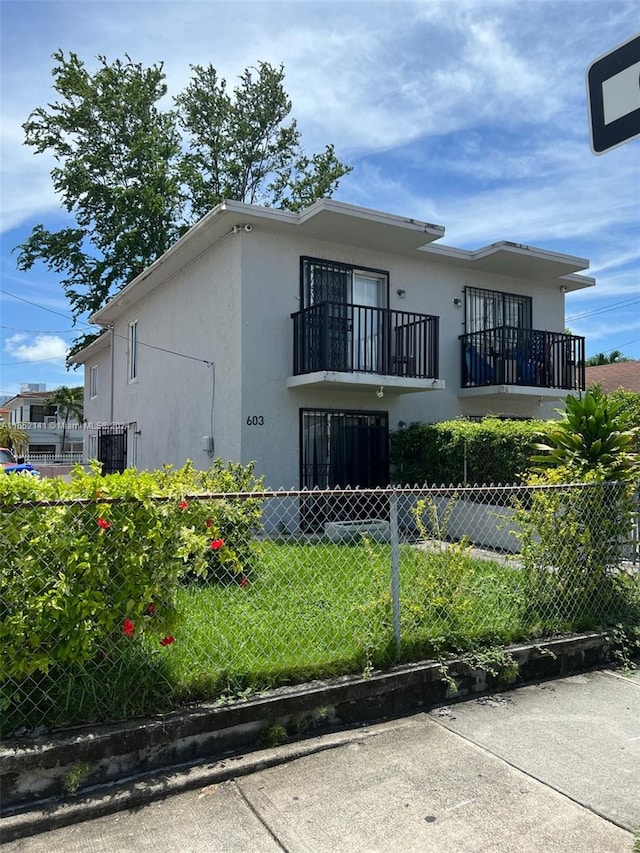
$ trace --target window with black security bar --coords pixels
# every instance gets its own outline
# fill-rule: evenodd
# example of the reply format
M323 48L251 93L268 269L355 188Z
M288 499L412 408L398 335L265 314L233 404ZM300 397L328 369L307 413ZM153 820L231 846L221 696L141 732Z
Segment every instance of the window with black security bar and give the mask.
M469 286L465 288L465 334L461 336L461 387L491 386L507 384L543 388L579 389L584 387L584 338L568 334L532 328L532 297Z
M470 333L488 330L500 327L509 327L519 329L532 329L532 301L531 297L497 291L493 291L467 285L465 289L465 332Z

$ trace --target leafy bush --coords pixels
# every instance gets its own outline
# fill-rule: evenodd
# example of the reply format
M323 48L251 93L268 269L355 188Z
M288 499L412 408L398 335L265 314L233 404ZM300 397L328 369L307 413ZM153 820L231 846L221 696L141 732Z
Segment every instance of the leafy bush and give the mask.
M131 644L150 643L152 648L171 645L179 621L176 606L178 581L188 571L202 576L219 566L240 576L251 569L253 556L250 532L260 520L260 501L232 498L196 499L201 492L218 494L257 489L251 467L217 464L208 472L196 472L190 464L181 469L153 473L129 471L101 477L97 463L88 474L78 465L70 481L13 476L0 478L1 548L3 560L0 606L0 681L21 679L47 673L52 666L80 666L106 657L119 658Z
M621 569L624 545L629 541L633 508L633 492L626 483L608 481L606 470L596 467L582 472L580 484L568 485L574 471L561 466L541 473L531 473L527 484L537 487L519 500L516 516L522 545L521 556L528 594L528 622L539 627L540 633L588 628L595 629L618 622L640 623L640 584L637 578Z
M627 428L627 419L623 412L623 403L602 393L598 387L585 392L582 397L567 396L564 411L560 420L547 425L545 429L545 442L536 444L536 448L544 453L532 456L532 462L541 470L560 466L566 469L568 479L564 482L576 482L585 472L599 469L607 480L631 480L638 475L638 458L632 450L634 440L639 428Z
M542 434L543 422L502 420L495 418L486 418L479 422L456 420L432 424L412 424L406 429L391 434L391 461L395 471L394 480L401 484L457 485L462 483L470 485L481 485L485 483L508 484L519 482L529 466L529 458Z

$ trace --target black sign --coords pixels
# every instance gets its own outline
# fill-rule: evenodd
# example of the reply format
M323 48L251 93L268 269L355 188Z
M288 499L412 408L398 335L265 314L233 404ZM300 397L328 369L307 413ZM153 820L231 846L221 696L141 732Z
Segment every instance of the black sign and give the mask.
M631 139L640 134L640 34L595 60L589 67L587 73L587 90L588 94L591 142L592 151L596 154L601 154Z

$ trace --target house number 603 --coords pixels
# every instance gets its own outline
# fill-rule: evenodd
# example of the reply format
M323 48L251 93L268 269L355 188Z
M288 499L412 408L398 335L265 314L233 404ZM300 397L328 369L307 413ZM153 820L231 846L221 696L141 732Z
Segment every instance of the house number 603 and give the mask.
M264 426L264 417L262 416L252 415L254 416L248 416L246 422L248 426Z

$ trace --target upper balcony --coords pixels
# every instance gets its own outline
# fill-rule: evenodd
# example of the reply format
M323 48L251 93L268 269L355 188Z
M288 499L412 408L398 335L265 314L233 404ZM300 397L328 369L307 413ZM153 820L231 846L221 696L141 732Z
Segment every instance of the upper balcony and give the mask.
M292 315L294 327L294 375L288 379L288 387L315 386L369 390L376 389L392 393L406 393L444 388L444 384L438 377L438 317L429 315L337 302L321 302Z
M458 396L500 396L506 394L513 396L548 398L559 398L572 391L585 389L585 346L583 337L548 331L501 326L460 336L461 346L461 389Z

